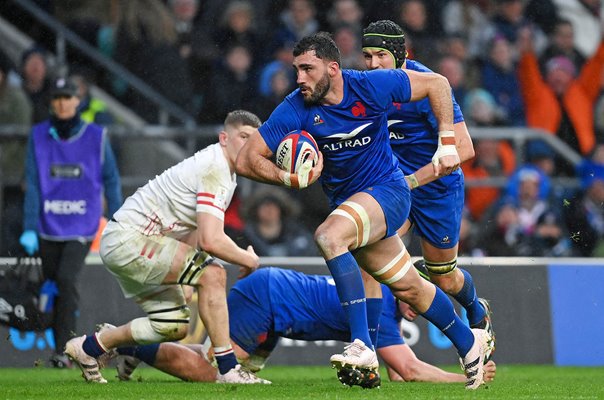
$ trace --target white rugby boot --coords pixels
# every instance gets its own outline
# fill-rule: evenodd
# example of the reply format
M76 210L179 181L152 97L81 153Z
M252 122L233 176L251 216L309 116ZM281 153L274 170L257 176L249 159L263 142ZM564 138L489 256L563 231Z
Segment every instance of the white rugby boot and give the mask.
M480 329L471 329L474 336L474 344L466 355L460 360L466 377L465 389L474 390L484 383L484 372L483 368L486 361L486 355L489 350L489 343L491 340L490 334L486 330Z
M99 366L97 361L94 357L90 356L84 351L82 346L85 339L86 339L86 335L71 339L66 343L65 352L79 367L81 369L83 378L88 382L103 383L108 383L102 376L99 370Z
M486 330L489 334L491 339L488 343L488 350L485 359L485 363L491 360L492 356L495 351L496 345L496 340L492 322L492 311L489 303L487 299L482 298L478 298L478 301L485 310L485 315L483 319L476 324L471 326L472 329L482 329Z
M117 377L120 381L127 381L131 380L131 376L141 361L135 357L129 356L119 356L116 363Z
M216 383L239 384L271 384L271 381L266 380L258 377L253 373L242 368L240 364L237 364L236 366L223 375L219 373L217 375Z
M353 342L347 345L341 354L335 354L331 356L330 360L333 367L339 370L343 368L377 370L379 366L378 360L375 351L365 345L365 343L359 339L355 339Z

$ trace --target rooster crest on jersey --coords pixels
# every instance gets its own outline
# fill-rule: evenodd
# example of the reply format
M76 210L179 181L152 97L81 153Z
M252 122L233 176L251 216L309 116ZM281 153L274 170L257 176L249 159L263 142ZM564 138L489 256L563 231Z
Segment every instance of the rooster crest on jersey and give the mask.
M313 160L313 167L318 157L318 145L312 136L307 132L303 130L296 130L291 132L283 138L278 147L276 152L275 161L276 165L287 172L293 173L297 173L301 165L308 160Z

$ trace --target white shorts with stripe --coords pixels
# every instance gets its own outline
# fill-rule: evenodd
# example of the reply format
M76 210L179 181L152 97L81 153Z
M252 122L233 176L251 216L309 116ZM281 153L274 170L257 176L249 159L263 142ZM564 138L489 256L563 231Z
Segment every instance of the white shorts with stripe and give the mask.
M158 235L146 236L135 229L110 220L103 232L100 249L100 255L106 267L117 279L126 297L134 297L138 295L156 290L168 273L180 242L170 237ZM190 253L186 255L185 260L191 259L198 252L192 247Z

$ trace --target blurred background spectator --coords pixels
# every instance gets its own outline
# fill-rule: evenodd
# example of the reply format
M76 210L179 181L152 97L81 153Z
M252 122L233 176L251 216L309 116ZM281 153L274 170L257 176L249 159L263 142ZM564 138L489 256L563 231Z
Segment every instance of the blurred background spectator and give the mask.
M319 254L311 233L299 220L300 212L300 205L282 189L264 188L255 192L250 198L246 200L244 215L245 215L244 241L246 245L252 245L256 253L260 256L282 257L287 256L318 256Z
M22 88L28 97L33 109L32 123L37 123L47 119L49 114L48 107L50 100L50 85L51 80L49 73L46 56L46 50L36 45L22 53L21 59L21 65L20 69L22 81Z
M177 40L178 38L173 17L166 5L159 0L132 0L124 2L118 2L119 8L117 31L115 38L115 59L121 64L167 98L184 109L191 111L193 94L190 71L186 60L182 58ZM148 122L158 122L156 108L145 98L132 90L125 89L122 93L118 93L120 100L131 107Z
M586 159L578 166L578 172L581 182L581 188L576 195L564 208L565 220L576 255L586 257L604 257L604 164L596 162L591 159Z
M517 170L511 178L504 196L498 205L491 210L492 216L485 232L481 234L482 239L478 245L487 256L527 256L550 257L570 256L571 252L569 236L566 232L561 215L561 210L549 201L550 188L551 184L548 177L535 167L531 166L523 166Z
M26 141L2 140L0 144L0 186L0 196L3 200L0 211L3 216L0 230L2 237L0 244L0 253L5 254L17 254L19 249L18 238L18 233L21 229L22 215L23 190L22 186L24 171L26 148ZM14 68L8 58L0 51L0 125L21 125L29 128L32 123L32 107L26 95L20 86L14 85L9 82L9 75Z

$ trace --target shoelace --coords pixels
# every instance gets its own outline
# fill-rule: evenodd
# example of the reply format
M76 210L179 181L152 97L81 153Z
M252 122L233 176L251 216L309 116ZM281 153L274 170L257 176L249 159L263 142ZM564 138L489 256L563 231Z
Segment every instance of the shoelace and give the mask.
M354 342L346 346L345 347L343 354L345 356L352 355L357 356L361 354L363 350L362 346Z

